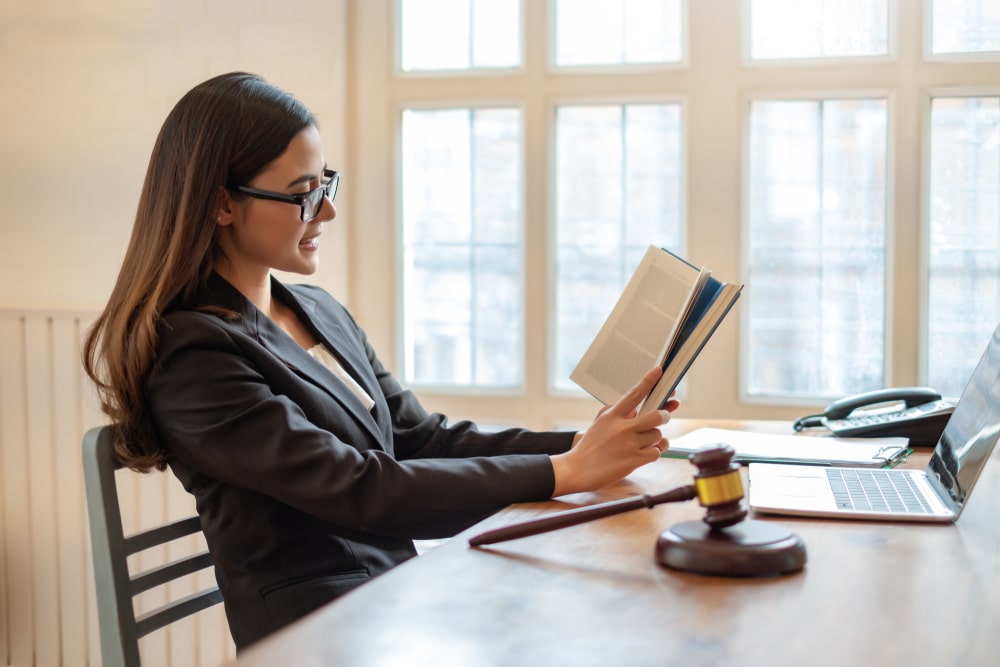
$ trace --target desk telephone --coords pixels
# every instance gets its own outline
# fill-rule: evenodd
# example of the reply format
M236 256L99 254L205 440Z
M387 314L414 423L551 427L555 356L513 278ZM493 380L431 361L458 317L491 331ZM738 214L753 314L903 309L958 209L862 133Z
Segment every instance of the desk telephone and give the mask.
M811 427L825 426L837 437L878 437L901 436L910 438L910 446L935 446L954 408L954 402L943 399L939 393L928 387L910 387L906 388L888 388L847 397L830 404L822 414L803 417L796 421L793 426L796 431ZM878 406L884 407L891 403L903 403L902 407L896 410L872 409Z

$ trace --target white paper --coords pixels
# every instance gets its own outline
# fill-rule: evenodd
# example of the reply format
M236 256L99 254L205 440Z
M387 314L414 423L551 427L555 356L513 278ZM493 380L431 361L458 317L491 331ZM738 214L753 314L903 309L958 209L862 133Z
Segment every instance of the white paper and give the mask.
M680 437L670 439L670 446L664 456L687 455L709 445L728 444L736 451L734 461L744 463L753 461L797 463L827 465L848 465L872 467L880 467L888 461L894 462L908 447L908 437L860 438L843 438L791 434L785 435L714 428L701 428Z

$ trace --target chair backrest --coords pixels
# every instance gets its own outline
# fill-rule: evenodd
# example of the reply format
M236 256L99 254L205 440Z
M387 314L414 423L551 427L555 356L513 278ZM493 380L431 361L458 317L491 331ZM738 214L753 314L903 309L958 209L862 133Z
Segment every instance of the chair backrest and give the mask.
M139 638L222 601L222 597L217 585L171 602L136 617L133 598L143 592L212 566L210 553L203 551L142 572L130 573L127 557L138 552L202 531L197 516L150 528L126 537L123 531L115 474L118 467L113 454L110 426L89 429L83 440L83 464L92 549L100 632L101 653L104 667L136 667L140 665Z

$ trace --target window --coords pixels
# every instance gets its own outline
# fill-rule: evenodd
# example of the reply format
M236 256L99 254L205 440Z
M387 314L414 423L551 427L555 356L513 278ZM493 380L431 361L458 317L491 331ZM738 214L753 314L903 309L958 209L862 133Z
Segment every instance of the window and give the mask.
M517 67L521 59L520 27L520 0L401 0L401 71L422 71L500 68Z
M793 418L846 394L889 386L929 384L949 395L958 392L1000 315L1000 128L1000 62L992 37L1000 28L996 3L967 0L743 0L720 12L720 3L670 0L373 0L353 5L352 118L341 219L349 225L353 253L349 305L387 367L415 390L429 409L487 424L558 428L590 423L598 406L567 378L648 244L662 245L746 288L734 311L715 334L682 386L683 417Z
M680 0L556 0L555 63L560 66L659 63L678 63L684 58L684 33L682 28L683 4Z
M888 120L885 99L752 102L750 109L750 134L747 275L748 325L746 381L749 395L824 396L855 393L884 385L884 357L886 257L887 147Z
M932 12L931 31L931 53L936 54L948 54L1000 52L1000 3L984 0L931 0L930 4Z
M889 44L888 0L796 0L792 3L785 0L750 0L750 57L755 60L838 57L879 56L888 54Z
M402 114L402 185L403 297L406 382L423 385L520 388L522 371L521 172L521 119L517 109L468 109L408 110Z
M1000 96L934 97L931 103L929 211L927 333L928 383L947 395L959 396L1000 316Z
M556 143L555 286L554 365L549 382L560 390L575 390L569 375L606 318L649 244L653 243L680 252L683 210L681 136L681 112L679 104L635 104L631 105L563 106L556 110Z

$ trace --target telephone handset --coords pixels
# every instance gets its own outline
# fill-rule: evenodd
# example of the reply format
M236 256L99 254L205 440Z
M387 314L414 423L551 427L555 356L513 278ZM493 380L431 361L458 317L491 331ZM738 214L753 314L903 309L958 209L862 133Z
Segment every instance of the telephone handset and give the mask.
M907 388L888 388L847 397L831 403L822 414L804 417L796 421L793 426L797 432L804 428L822 426L828 428L834 435L844 437L873 437L902 436L910 438L910 446L935 446L954 408L954 403L943 399L939 393L928 387L911 387ZM883 407L891 403L903 403L902 407L896 410L872 409L878 406Z

